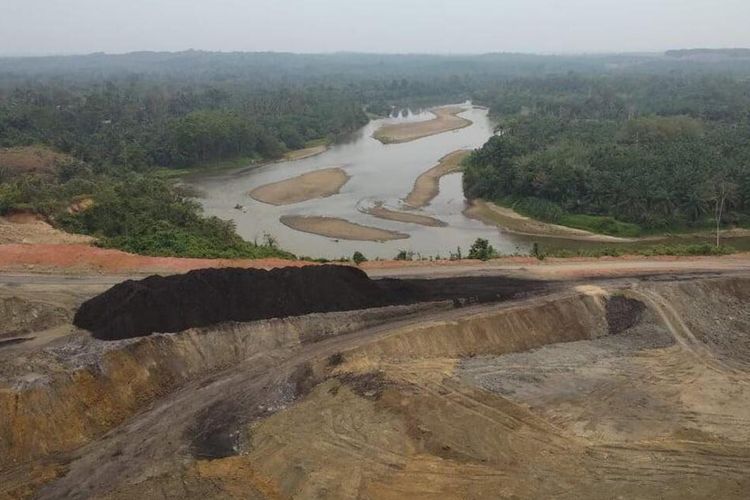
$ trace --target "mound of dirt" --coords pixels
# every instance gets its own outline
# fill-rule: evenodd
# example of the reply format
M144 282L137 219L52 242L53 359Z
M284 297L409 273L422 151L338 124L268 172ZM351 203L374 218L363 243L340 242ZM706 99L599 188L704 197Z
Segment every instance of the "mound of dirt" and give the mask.
M25 146L27 147L4 148L0 148L0 167L5 171L6 175L13 177L29 173L35 173L44 175L51 174L61 165L75 161L73 157L53 150L43 146Z
M286 317L318 312L342 311L387 305L388 294L359 269L345 266L311 266L300 268L282 268L269 271L233 268L196 270L186 274L164 277L152 276L140 281L128 280L85 302L76 313L74 320L76 326L89 330L99 339L112 340L143 336L156 332L177 332L193 327L205 326L225 321L247 321L277 317Z
M11 215L0 217L0 244L89 244L95 240L89 236L67 233L55 228L35 214L21 213L17 213Z

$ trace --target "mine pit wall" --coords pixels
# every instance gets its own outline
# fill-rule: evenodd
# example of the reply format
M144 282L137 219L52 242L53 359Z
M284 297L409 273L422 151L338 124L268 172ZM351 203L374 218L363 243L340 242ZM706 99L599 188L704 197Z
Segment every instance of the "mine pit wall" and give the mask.
M621 332L620 325L635 326L639 318L611 318L607 302L622 301L637 305L624 313L641 316L641 312L653 313L655 307L666 308L710 351L711 355L733 359L742 369L750 369L750 277L721 277L662 282L644 282L622 288L606 290L593 288L580 293L563 294L508 307L502 305L491 311L468 315L456 321L424 323L420 325L401 329L382 339L344 354L347 361L361 360L365 367L382 360L391 361L436 358L460 358L478 355L498 355L535 349L550 344L593 339ZM658 314L644 314L643 319L659 318Z
M719 360L729 367L743 371L750 371L750 278L742 276L726 277L674 282L649 284L633 290L632 297L644 301L650 309L658 308L669 317L678 329L677 335L687 336L697 350L699 355L703 354Z
M395 306L363 311L319 314L249 323L227 323L214 327L190 330L179 334L158 335L113 343L108 343L91 339L84 344L83 351L73 354L58 366L51 367L45 381L28 384L21 381L0 380L0 469L54 453L72 450L115 427L156 399L164 396L195 379L235 365L249 358L283 348L294 348L332 336L342 335L421 312L452 308L452 303L434 303L410 306Z
M383 339L363 347L345 356L348 361L359 358L375 361L384 359L399 360L426 358L458 358L479 355L497 355L534 349L549 344L598 338L608 333L604 296L574 294L511 307L500 307L491 311L472 314L455 321L426 323L416 327L405 328Z

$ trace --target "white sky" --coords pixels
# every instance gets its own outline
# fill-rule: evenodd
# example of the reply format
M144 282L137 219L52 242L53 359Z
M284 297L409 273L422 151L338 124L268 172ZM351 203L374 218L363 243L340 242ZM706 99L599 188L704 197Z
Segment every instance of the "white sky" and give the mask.
M141 50L185 50L326 52L343 51L395 53L472 53L501 52L572 53L590 52L656 51L674 48L713 47L750 47L750 0L342 0L0 0L0 53L14 55L60 54L102 52L118 53Z

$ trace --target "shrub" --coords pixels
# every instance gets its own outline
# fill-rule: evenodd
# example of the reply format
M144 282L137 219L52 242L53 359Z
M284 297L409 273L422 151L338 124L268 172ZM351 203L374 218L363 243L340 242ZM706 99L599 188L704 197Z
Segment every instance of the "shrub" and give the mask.
M468 256L469 259L474 259L486 261L497 256L497 253L494 248L490 245L488 240L480 238L477 238L470 248Z
M404 261L409 261L413 260L414 256L415 255L413 251L409 251L401 249L398 253L395 258L395 260Z
M364 262L368 260L361 252L357 251L355 251L353 255L351 260L356 264L359 265Z

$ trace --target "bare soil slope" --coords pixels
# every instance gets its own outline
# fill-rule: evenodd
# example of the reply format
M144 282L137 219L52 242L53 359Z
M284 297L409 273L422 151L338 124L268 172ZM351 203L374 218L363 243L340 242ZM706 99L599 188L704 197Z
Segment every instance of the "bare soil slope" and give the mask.
M7 244L16 244L20 243L25 244L84 244L93 242L94 238L88 236L72 234L56 229L49 224L33 214L15 214L2 217L0 217L0 245Z

